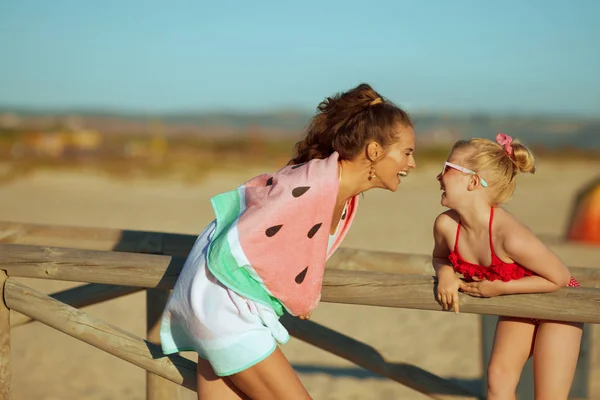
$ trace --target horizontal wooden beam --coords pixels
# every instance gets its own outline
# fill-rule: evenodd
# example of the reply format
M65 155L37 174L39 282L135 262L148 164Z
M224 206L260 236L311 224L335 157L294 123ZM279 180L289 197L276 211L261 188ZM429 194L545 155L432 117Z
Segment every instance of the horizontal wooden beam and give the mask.
M80 308L96 304L123 296L143 290L143 288L130 286L109 285L92 283L64 290L50 295L50 297L76 308ZM11 329L35 321L25 315L14 312L11 316Z
M50 247L44 247L28 245L0 244L0 264L9 276L13 276L106 284L152 288L172 289L185 261L184 258L161 255L130 253Z
M77 227L4 222L0 221L0 243L6 243L97 250L108 250L124 252L153 252L146 251L146 243L150 243L150 248L159 247L161 254L186 258L196 240L196 235L101 228ZM381 272L431 275L433 271L431 264L431 257L427 255L398 253L345 248L339 248L327 263L328 267L347 270L364 270ZM570 267L571 273L584 287L591 287L600 288L600 264L597 268ZM153 246L157 237L163 238L160 246Z
M440 307L434 298L435 289L434 278L420 275L395 274L361 271L328 270L325 275L323 284L322 301L335 303L354 304L439 311ZM478 298L459 293L460 312L487 315L496 315L564 321L592 323L600 324L600 289L592 288L563 288L551 293L507 295L488 298Z
M298 319L288 315L284 315L281 320L292 336L340 357L370 371L393 380L430 397L439 400L478 399L479 397L459 385L430 373L414 365L406 363L391 363L385 360L381 354L371 346L311 321Z
M33 224L4 222L0 221L0 243L24 244L31 245L74 248L94 250L108 250L126 252L140 252L139 243L147 237L161 236L163 240L162 254L186 257L196 240L196 236L183 234L148 231L126 230L103 228Z
M172 289L184 262L184 258L158 255L113 252L7 244L0 244L0 264L9 276L40 278L154 288ZM405 274L390 274L378 272L327 269L324 278L322 300L328 302L430 310L441 310L435 299L433 278L429 276ZM461 312L593 323L600 323L600 290L591 288L564 288L552 293L503 296L486 299L475 298L460 294Z
M84 312L76 309L16 281L9 277L4 285L4 297L7 307L109 353L135 365L189 389L196 391L196 363L177 355L164 356L160 347L121 329L95 318Z

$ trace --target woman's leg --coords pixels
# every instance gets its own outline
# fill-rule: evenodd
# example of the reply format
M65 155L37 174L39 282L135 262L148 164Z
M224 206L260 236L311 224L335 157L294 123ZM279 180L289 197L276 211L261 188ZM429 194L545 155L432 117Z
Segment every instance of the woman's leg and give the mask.
M542 321L538 329L534 349L533 357L534 377L535 399L552 400L556 399L567 400L576 369L583 330L583 324L553 321Z
M527 319L500 317L496 329L490 362L488 367L487 388L487 400L512 400L516 399L516 390L521 374L524 365L532 353L535 334L536 326L531 320Z
M292 400L310 400L311 398L288 361L278 347L272 354L257 364L243 371L227 377L220 377L215 374L209 362L199 357L198 362L197 391L199 400L252 400L256 399L265 400L287 399Z
M311 398L287 359L278 347L275 351L262 361L255 365L245 370L230 376L232 382L251 399L270 400L277 400L281 399L292 400L310 400Z
M198 357L197 380L197 394L199 400L245 400L249 398L243 394L240 390L235 387L228 377L220 377L215 374L209 362L199 357Z

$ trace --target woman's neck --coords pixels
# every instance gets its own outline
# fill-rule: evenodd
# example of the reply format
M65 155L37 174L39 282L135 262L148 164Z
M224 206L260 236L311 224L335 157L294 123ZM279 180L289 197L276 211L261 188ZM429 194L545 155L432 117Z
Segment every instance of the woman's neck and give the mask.
M338 205L342 204L357 195L371 188L372 186L370 182L367 178L368 174L368 166L365 166L360 163L350 162L343 160L338 163L338 172L341 172L337 201Z

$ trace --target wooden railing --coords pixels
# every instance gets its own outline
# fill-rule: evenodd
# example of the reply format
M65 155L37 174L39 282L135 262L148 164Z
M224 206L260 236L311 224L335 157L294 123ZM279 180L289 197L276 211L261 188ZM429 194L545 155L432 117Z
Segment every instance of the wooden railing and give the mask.
M147 370L147 399L152 400L178 398L169 381L195 391L197 364L178 355L163 356L158 342L157 325L165 303L196 237L191 235L103 229L0 223L0 294L5 299L0 304L0 400L8 399L10 394L10 329L36 320ZM322 301L328 302L429 310L441 309L433 297L434 289L430 258L426 256L356 250L341 248L329 261L323 284ZM475 399L481 397L448 380L407 363L390 363L372 347L311 321L303 321L286 315L281 319L291 335L435 399ZM460 295L461 312L580 322L600 324L600 269L571 267L571 271L584 287L576 289L566 288L549 294L532 294L481 299ZM147 336L145 340L91 316L79 308L115 298L147 288ZM17 276L83 282L87 284L50 295L43 294L16 281ZM8 309L14 312L11 324Z

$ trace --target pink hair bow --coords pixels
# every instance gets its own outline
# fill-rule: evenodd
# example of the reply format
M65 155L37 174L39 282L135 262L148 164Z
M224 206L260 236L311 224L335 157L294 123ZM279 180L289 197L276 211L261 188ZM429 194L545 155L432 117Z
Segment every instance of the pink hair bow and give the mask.
M513 140L514 139L510 136L503 133L498 133L496 137L496 142L502 146L503 146L506 152L511 157L513 153L513 149L511 144Z

